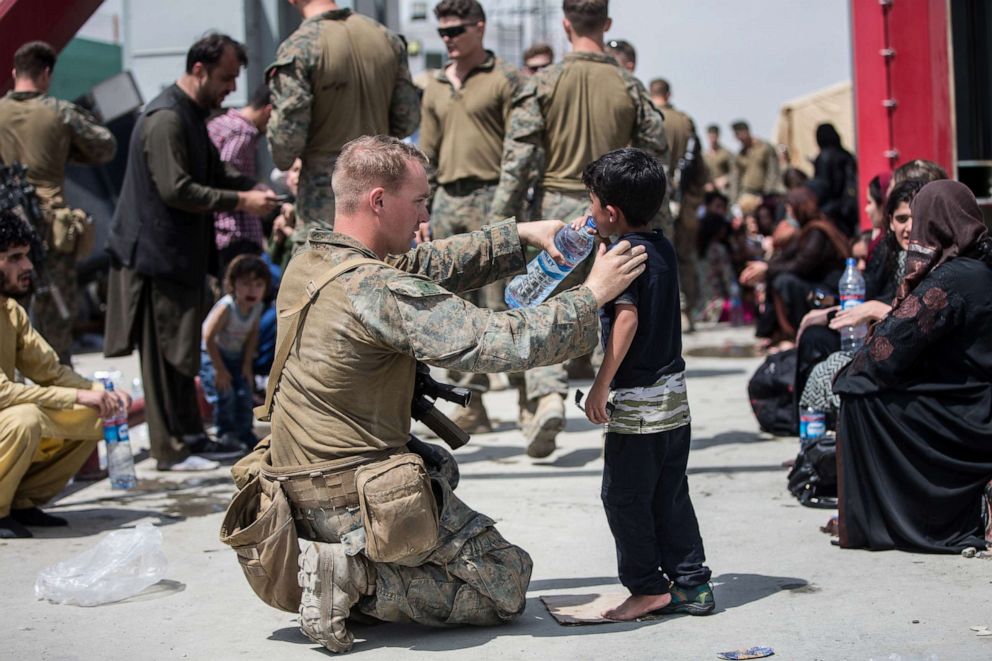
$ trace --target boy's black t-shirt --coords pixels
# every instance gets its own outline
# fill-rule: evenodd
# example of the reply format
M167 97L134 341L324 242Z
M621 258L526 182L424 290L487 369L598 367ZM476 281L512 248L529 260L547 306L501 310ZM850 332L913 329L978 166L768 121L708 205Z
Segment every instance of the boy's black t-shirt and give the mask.
M663 376L684 371L685 364L681 354L681 316L676 257L672 244L659 230L647 232L634 232L623 235L619 239L629 241L632 247L643 245L648 256L645 270L618 298L602 307L600 314L604 345L609 336L616 316L616 304L631 304L637 307L638 323L632 343L611 384L611 388L643 387L653 385Z

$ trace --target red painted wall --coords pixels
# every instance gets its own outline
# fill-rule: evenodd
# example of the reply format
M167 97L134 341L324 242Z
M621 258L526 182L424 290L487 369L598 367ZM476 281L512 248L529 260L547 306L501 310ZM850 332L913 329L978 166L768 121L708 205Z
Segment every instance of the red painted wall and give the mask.
M868 182L881 171L890 171L904 162L915 159L934 160L953 174L955 168L953 113L951 98L952 82L948 36L949 20L948 0L893 0L886 6L877 0L851 0L855 114L860 189L863 203ZM895 53L888 59L880 53L887 47ZM889 98L895 101L895 107L886 108L884 104ZM869 220L863 218L863 226L867 229Z

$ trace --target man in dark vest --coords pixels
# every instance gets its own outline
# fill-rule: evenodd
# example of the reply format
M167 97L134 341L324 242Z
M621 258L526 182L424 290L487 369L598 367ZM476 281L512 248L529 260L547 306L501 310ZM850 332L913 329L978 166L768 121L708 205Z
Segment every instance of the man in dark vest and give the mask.
M203 457L237 454L242 448L224 447L206 437L199 413L194 380L199 368L201 325L208 302L206 276L217 268L212 212L238 210L263 216L278 205L270 191L253 190L257 183L221 161L208 135L205 120L235 88L236 80L247 59L242 45L225 35L211 34L194 43L187 55L185 74L148 104L134 129L130 143L127 170L108 245L112 260L106 320L105 356L129 355L135 345L139 348L152 456L157 460L159 470L204 470L217 466Z

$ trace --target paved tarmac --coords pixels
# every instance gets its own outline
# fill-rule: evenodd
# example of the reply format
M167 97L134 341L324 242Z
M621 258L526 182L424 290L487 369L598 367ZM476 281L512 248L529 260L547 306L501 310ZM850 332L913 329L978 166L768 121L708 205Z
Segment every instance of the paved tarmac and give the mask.
M691 491L713 573L718 610L710 617L675 616L650 622L564 627L554 622L538 599L541 595L619 592L613 545L599 498L602 434L570 403L568 430L559 437L559 450L545 461L526 458L523 439L515 425L515 394L504 390L484 396L490 412L501 421L498 432L478 436L457 453L463 476L458 493L470 505L496 519L504 537L530 551L535 565L525 613L513 624L495 628L431 629L414 625L383 625L357 628L353 658L540 659L716 659L718 652L757 645L771 646L780 660L914 659L967 660L992 659L992 637L978 638L969 626L992 625L992 561L943 556L839 550L819 530L833 512L802 507L786 492L783 461L795 455L798 441L761 435L746 400L746 383L761 359L687 356L694 439L689 471ZM148 459L138 463L139 489L125 494L111 491L107 482L70 487L49 510L70 520L71 528L38 531L35 540L0 540L0 659L320 659L324 653L299 633L296 616L266 607L249 590L233 553L218 541L218 529L233 487L226 469L191 475L158 474ZM168 564L167 579L146 593L121 603L88 608L52 604L34 599L37 571L96 544L106 532L146 521L161 527ZM686 337L689 352L751 343L748 329L710 329ZM137 370L137 358L106 360L91 354L76 361L81 372L116 365L129 381Z

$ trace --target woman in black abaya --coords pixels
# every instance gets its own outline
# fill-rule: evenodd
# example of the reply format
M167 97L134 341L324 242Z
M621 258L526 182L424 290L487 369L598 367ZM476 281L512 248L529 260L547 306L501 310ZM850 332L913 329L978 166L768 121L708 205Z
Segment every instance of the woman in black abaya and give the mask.
M840 544L845 548L890 549L927 552L959 552L968 546L985 547L981 515L983 490L992 478L992 244L973 194L959 182L937 181L924 186L912 203L913 226L907 251L906 272L891 314L876 326L868 341L836 379L833 391L841 396L838 437Z

